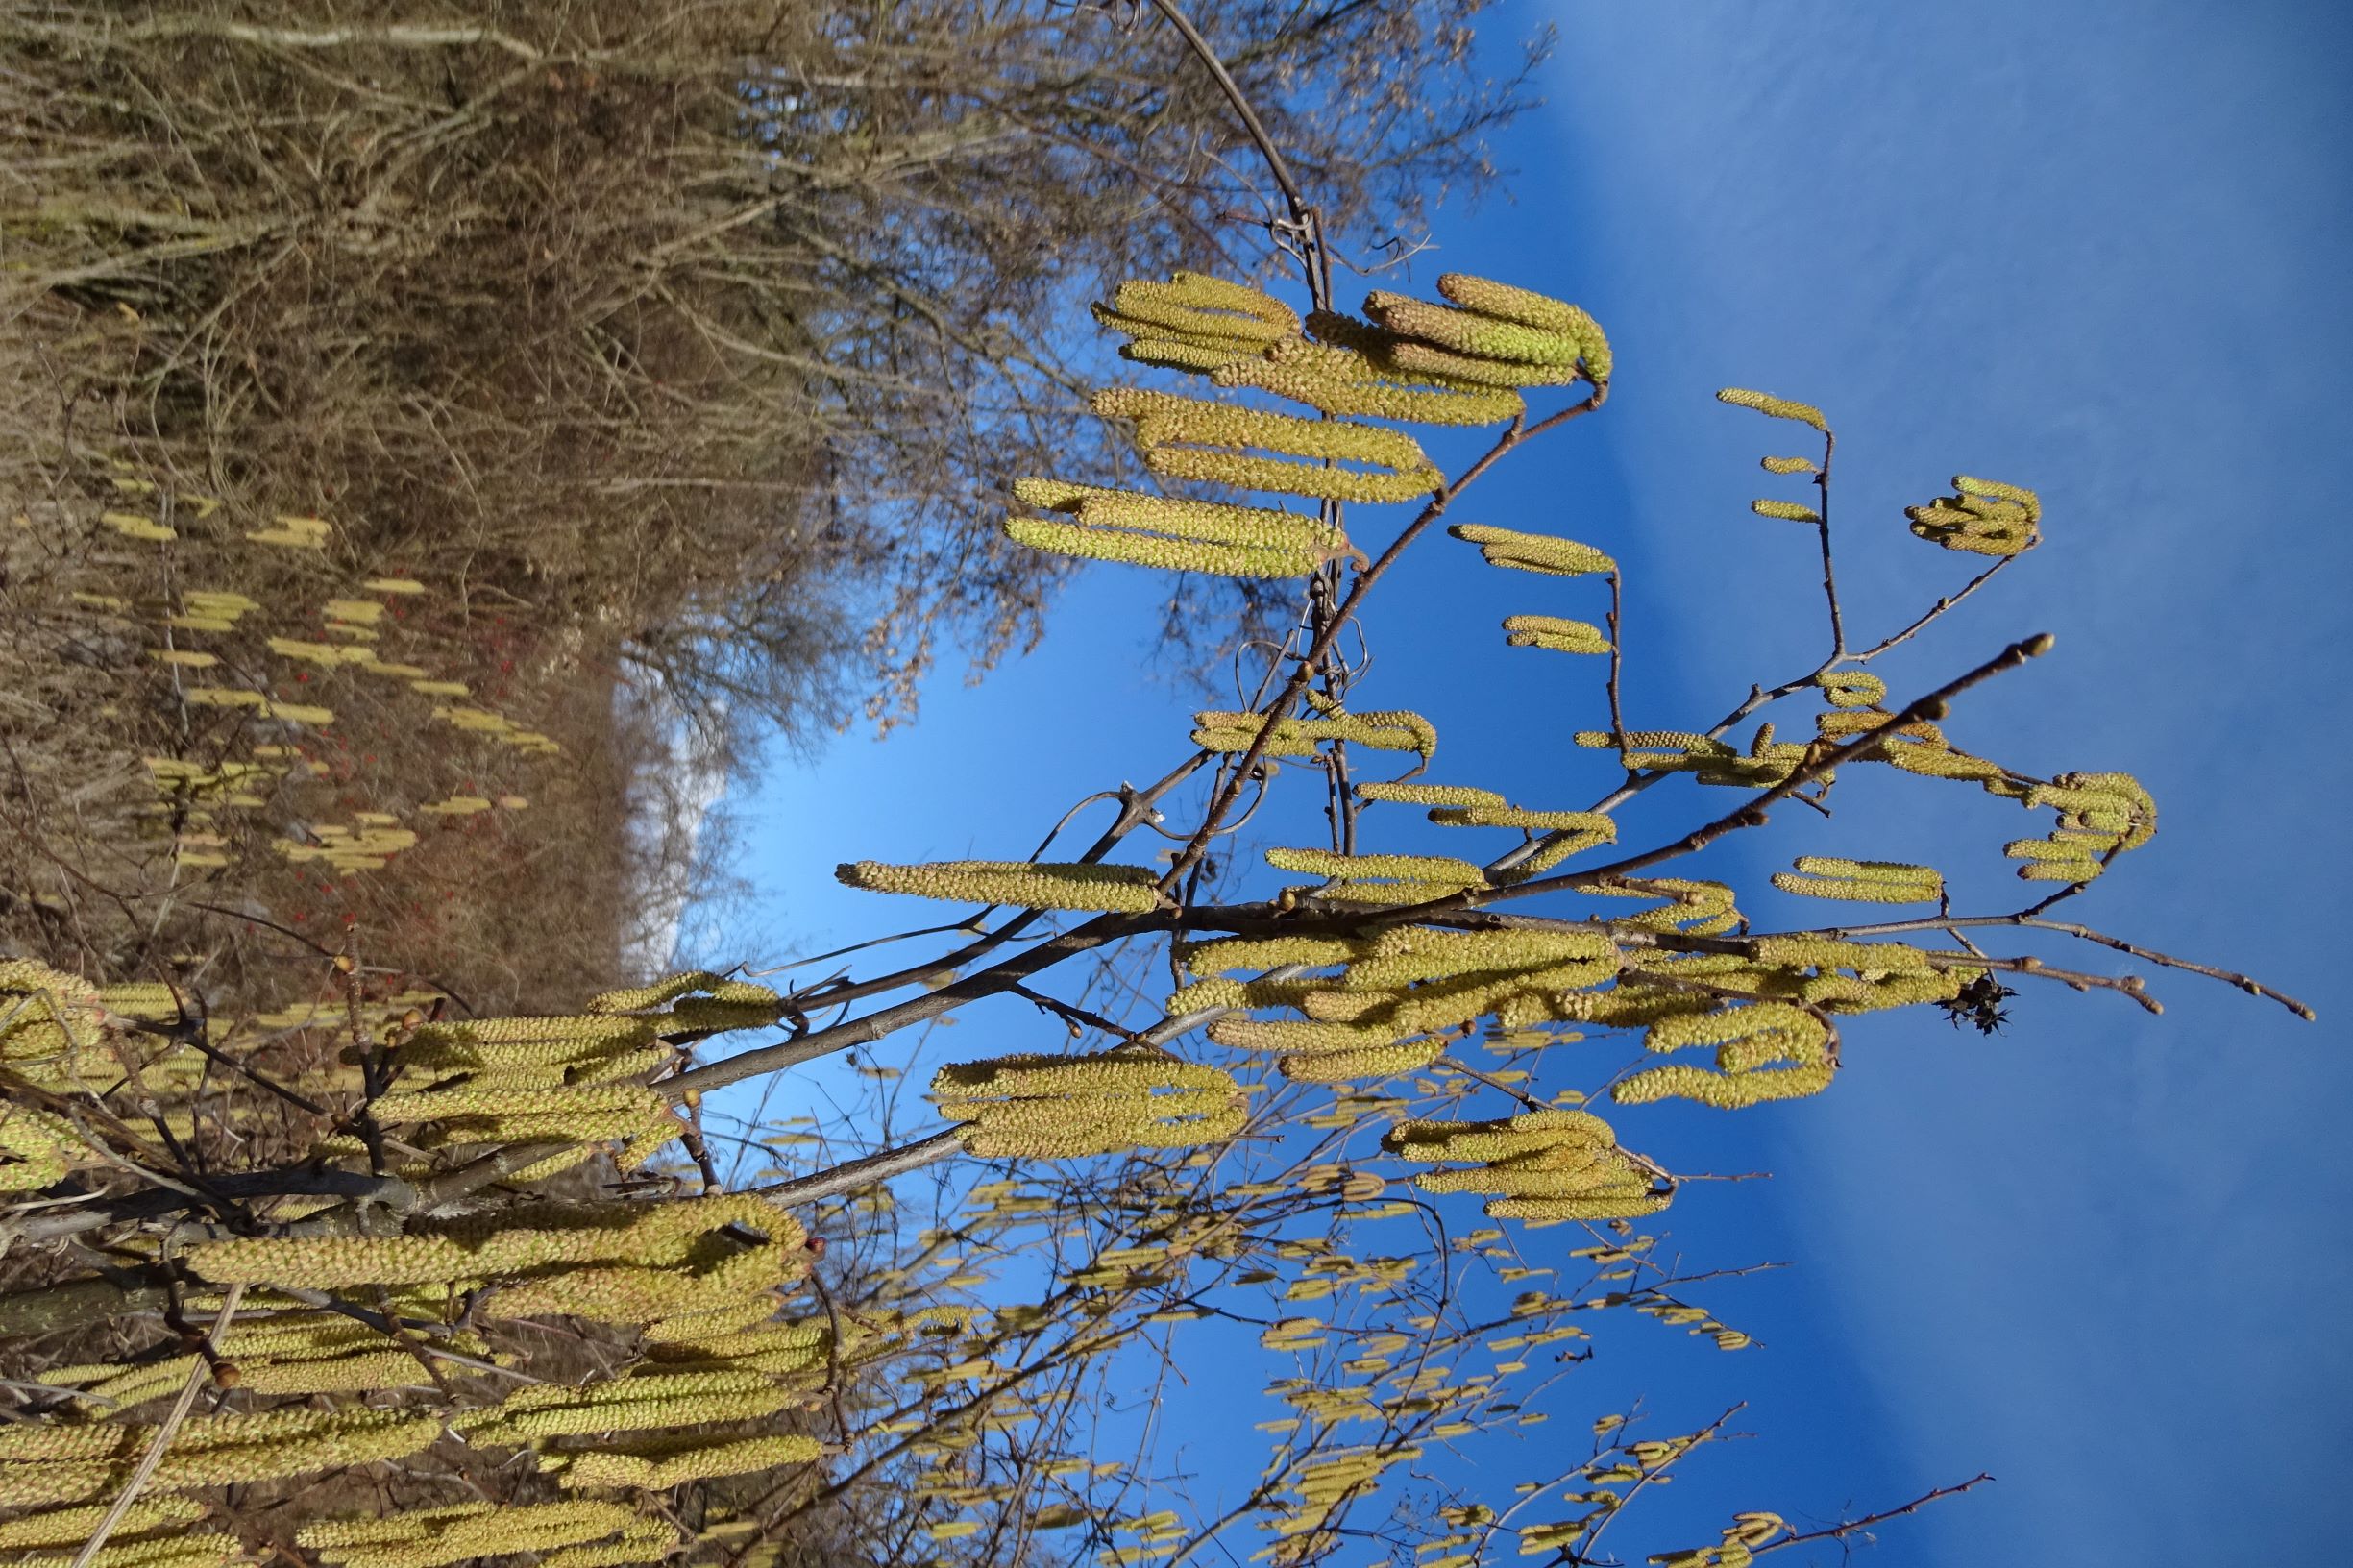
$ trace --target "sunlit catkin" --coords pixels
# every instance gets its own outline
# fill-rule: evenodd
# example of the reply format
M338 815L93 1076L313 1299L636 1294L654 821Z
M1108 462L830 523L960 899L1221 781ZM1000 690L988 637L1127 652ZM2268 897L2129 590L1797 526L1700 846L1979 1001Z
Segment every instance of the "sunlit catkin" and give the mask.
M797 1433L765 1435L714 1442L704 1436L613 1445L576 1454L565 1467L560 1479L566 1488L631 1486L654 1491L694 1481L746 1474L813 1461L822 1457L825 1446L814 1437Z
M2035 493L2022 487L1954 476L1954 496L1938 499L1926 505L1905 508L1913 534L1948 549L1993 556L2012 556L2039 542L2040 502Z
M931 1093L943 1115L967 1124L963 1134L968 1148L986 1157L1067 1158L1142 1147L1182 1146L1218 1140L1238 1130L1247 1115L1238 1086L1222 1070L1148 1052L1116 1052L1091 1056L1061 1057L1019 1055L944 1066L932 1082Z
M1144 913L1163 906L1154 870L1144 867L1078 863L944 862L895 866L870 861L839 865L836 877L846 885L870 891L913 894L945 901L1074 911Z
M1836 1070L1827 1061L1777 1070L1721 1074L1693 1066L1673 1064L1647 1068L1617 1084L1610 1094L1618 1104L1638 1105L1667 1098L1684 1098L1721 1110L1741 1109L1772 1101L1807 1097L1827 1088Z
M1092 403L1097 414L1133 420L1149 468L1170 477L1334 500L1371 502L1406 500L1434 491L1444 479L1411 437L1392 429L1342 420L1314 420L1129 387L1113 387L1097 393ZM1307 462L1247 455L1254 448ZM1361 470L1332 466L1341 462L1368 465Z
M1717 400L1732 406L1751 409L1772 418L1790 420L1808 425L1819 430L1827 430L1826 421L1819 408L1807 404L1779 398L1750 389L1727 388L1716 393Z
M1612 645L1600 628L1586 622L1553 616L1524 614L1508 617L1502 623L1508 646L1532 648L1581 654L1604 654L1611 651Z
M1614 559L1597 549L1564 537L1529 533L1485 525L1462 524L1449 527L1450 536L1479 546L1487 564L1557 576L1573 576L1607 573L1617 569Z
M1820 856L1798 856L1794 871L1773 873L1773 885L1789 894L1817 898L1897 903L1939 901L1943 894L1943 877L1932 868L1905 864Z

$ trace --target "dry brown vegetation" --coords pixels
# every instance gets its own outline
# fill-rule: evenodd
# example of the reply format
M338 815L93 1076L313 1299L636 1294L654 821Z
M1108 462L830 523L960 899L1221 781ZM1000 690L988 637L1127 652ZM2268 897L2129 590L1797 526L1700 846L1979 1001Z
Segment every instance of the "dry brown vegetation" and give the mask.
M1039 631L1062 565L1009 546L996 527L1005 475L1114 453L1078 410L1091 340L1071 308L1112 277L1262 254L1270 212L1223 103L1166 33L1112 11L1042 5L650 6L531 0L470 7L198 2L180 6L0 4L0 958L27 955L98 981L169 981L178 1006L108 1038L129 1074L84 1108L132 1158L201 1176L302 1162L360 1079L354 1057L403 1015L567 1011L618 978L651 912L723 883L672 833L679 725L723 760L750 734L911 715L918 679L949 649L986 665ZM1406 231L1421 192L1483 180L1477 136L1518 94L1467 72L1467 1L1373 6L1234 0L1197 8L1303 168L1370 234ZM819 1496L736 1482L686 1494L689 1532L706 1506L756 1522L725 1548L733 1561L847 1562L919 1539L927 1507L903 1487L944 1450L913 1448ZM221 1491L208 1504L252 1548L283 1552L307 1514L446 1501L453 1483L518 1504L554 1491L445 1442L409 1466ZM853 1237L830 1274L840 1308L878 1321L943 1291L942 1249L855 1197L818 1211L817 1230ZM45 1368L177 1352L176 1301L103 1321L74 1313L10 1347L11 1410L37 1409ZM495 1328L487 1343L553 1382L618 1365L621 1338L576 1322ZM195 1110L144 1114L147 1058L197 1043L217 1053ZM10 1288L138 1258L70 1238L8 1249ZM823 1403L783 1424L866 1422L894 1392L839 1375ZM1073 1392L1100 1370L1083 1336L1058 1354ZM1190 637L1236 604L1196 595L1174 627ZM827 1129L829 1160L888 1132L853 1122ZM912 1329L876 1354L902 1369L922 1346ZM1155 1306L1140 1286L1122 1298L1131 1337ZM994 1561L1039 1555L1025 1534L987 1545ZM49 1103L12 1074L12 1104Z

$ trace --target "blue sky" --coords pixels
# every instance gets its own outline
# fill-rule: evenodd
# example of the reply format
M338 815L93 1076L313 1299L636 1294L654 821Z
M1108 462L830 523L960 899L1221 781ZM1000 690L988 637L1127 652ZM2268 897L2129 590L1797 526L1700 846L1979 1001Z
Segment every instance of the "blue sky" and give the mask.
M1873 637L1965 577L1967 562L1911 540L1900 516L1961 471L2039 487L2049 543L1886 672L1900 689L1931 686L2029 631L2055 631L2057 652L1968 699L1949 727L2027 770L2128 769L2155 791L2161 835L2073 906L2076 918L2159 948L2255 971L2321 1009L2318 1026L2194 976L2151 974L2167 1016L2038 987L2000 1037L1952 1032L1936 1017L1866 1022L1831 1094L1728 1119L1702 1112L1621 1115L1630 1140L1681 1166L1773 1167L1774 1182L1700 1189L1677 1204L1675 1235L1690 1257L1802 1264L1708 1302L1767 1344L1743 1357L1631 1354L1594 1387L1645 1386L1696 1422L1743 1395L1761 1441L1697 1470L1659 1517L1878 1504L1989 1469L2000 1483L1891 1529L1879 1561L2339 1560L2332 1485L2353 1453L2353 1356L2339 1326L2348 1290L2347 988L2314 905L2350 867L2341 797L2349 554L2339 474L2353 391L2343 257L2353 252L2348 95L2353 13L2322 5L1714 3L1590 2L1507 12L1486 28L1500 42L1548 15L1562 27L1547 110L1500 147L1514 200L1444 214L1416 286L1454 267L1577 298L1610 329L1619 365L1609 409L1479 492L1465 518L1576 535L1616 552L1630 573L1630 720L1697 728L1757 680L1811 668L1819 616L1758 613L1809 590L1810 536L1746 513L1780 428L1712 403L1716 386L1747 384L1822 404L1838 427L1842 580ZM1020 855L1077 796L1175 761L1189 698L1150 670L1151 579L1106 568L1069 593L1042 649L973 688L935 681L919 725L883 744L845 737L809 767L779 757L737 801L761 898L738 928L747 955L860 940L902 912L832 884L835 860ZM1596 720L1599 684L1578 661L1500 649L1492 622L1517 610L1600 617L1578 588L1502 583L1444 540L1425 548L1373 624L1379 661L1362 699L1429 712L1444 732L1439 776L1496 783L1534 804L1584 804L1606 775L1565 733ZM1984 908L2015 894L1998 851L2019 816L1922 781L1867 781L1827 824L1788 815L1719 864L1749 883L1809 849L1935 860ZM974 1045L1037 1047L1012 1012L974 1020ZM1662 790L1660 826L1722 805ZM1752 914L1809 915L1763 893Z

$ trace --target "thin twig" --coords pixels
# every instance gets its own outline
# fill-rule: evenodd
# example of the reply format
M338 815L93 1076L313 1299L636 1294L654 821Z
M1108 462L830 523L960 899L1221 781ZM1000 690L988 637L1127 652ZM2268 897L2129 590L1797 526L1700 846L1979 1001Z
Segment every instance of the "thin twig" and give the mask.
M246 1287L241 1281L227 1286L221 1310L206 1332L201 1355L172 1409L159 1427L139 1463L110 1507L75 1556L69 1568L87 1568L151 1479L180 1429L190 1413L200 1390L214 1378L210 1356L217 1353L218 1339L234 1316Z

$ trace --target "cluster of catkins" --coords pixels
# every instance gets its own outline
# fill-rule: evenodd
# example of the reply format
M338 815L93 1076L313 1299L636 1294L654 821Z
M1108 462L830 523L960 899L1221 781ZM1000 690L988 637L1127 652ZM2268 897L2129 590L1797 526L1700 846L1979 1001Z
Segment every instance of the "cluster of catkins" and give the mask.
M142 1545L142 1532L193 1516L171 1494L210 1486L288 1479L330 1468L408 1457L451 1432L474 1445L525 1449L568 1490L650 1488L813 1461L826 1450L805 1434L745 1429L807 1406L840 1352L826 1324L777 1320L781 1292L805 1273L810 1256L802 1227L762 1198L742 1195L667 1200L527 1204L474 1218L415 1220L402 1237L275 1237L200 1242L185 1251L193 1309L223 1304L210 1287L244 1285L246 1311L206 1347L213 1380L238 1396L357 1394L437 1383L429 1361L500 1357L472 1333L438 1328L463 1301L477 1319L563 1315L636 1329L651 1358L625 1374L584 1384L531 1384L474 1409L287 1408L198 1416L184 1422L145 1487L152 1496L119 1527L124 1551ZM641 1525L633 1507L588 1501L492 1513L465 1507L404 1514L396 1522L334 1519L305 1529L300 1540L343 1568L423 1568L519 1550L568 1549L551 1559L582 1568L660 1560L681 1545L674 1530ZM157 1433L155 1426L107 1419L31 1423L0 1431L0 1504L47 1509L0 1525L0 1545L63 1544L88 1532L87 1504L118 1492ZM194 1355L58 1369L51 1380L89 1403L124 1410L180 1386L204 1370ZM376 1302L414 1326L397 1341L367 1322L297 1305L320 1292ZM233 1537L218 1555L186 1557L186 1568L235 1558ZM148 1556L101 1559L148 1568Z
M1070 1057L1017 1055L945 1066L937 1074L930 1091L942 1114L963 1124L963 1140L977 1155L1033 1158L1069 1158L1146 1147L1187 1146L1224 1139L1239 1130L1247 1116L1241 1090L1230 1075L1216 1068L1140 1050Z
M1576 306L1462 273L1439 278L1444 304L1376 291L1365 299L1366 320L1317 310L1306 318L1260 289L1200 274L1178 273L1165 282L1129 282L1095 310L1098 321L1129 337L1122 353L1132 360L1203 376L1219 388L1262 391L1312 409L1307 418L1245 404L1129 387L1107 388L1093 400L1096 413L1132 422L1147 467L1163 477L1334 502L1401 502L1434 492L1444 478L1411 436L1364 419L1446 426L1506 423L1525 412L1520 387L1607 380L1609 349L1597 324ZM1033 478L1017 481L1015 499L1037 514L1010 516L1005 531L1017 542L1073 556L1246 577L1298 577L1355 551L1329 518L1271 507L1220 504Z
M770 988L695 970L592 998L581 1015L488 1018L395 1025L385 1041L402 1088L375 1098L369 1108L378 1124L404 1126L404 1140L429 1150L461 1145L547 1143L571 1145L515 1174L519 1180L535 1180L589 1159L606 1145L619 1141L621 1169L636 1169L687 1129L663 1091L644 1081L676 1062L676 1041L773 1024L786 1005ZM321 1153L358 1154L366 1147L356 1134L337 1133L321 1141Z
M1421 1190L1434 1193L1469 1192L1495 1194L1483 1209L1489 1217L1530 1220L1593 1220L1638 1217L1666 1208L1672 1191L1654 1187L1651 1174L1618 1149L1615 1132L1603 1118L1576 1109L1542 1109L1496 1121L1401 1120L1385 1135L1384 1147L1406 1158L1421 1162L1474 1163L1471 1168L1426 1172L1412 1178Z
M136 1024L174 1019L181 1009L172 989L157 982L101 986L30 959L0 959L0 1066L37 1089L62 1095L78 1094L86 1084L124 1085L127 1073L149 1095L168 1105L181 1100L205 1068L205 1057L181 1043L138 1030ZM67 1115L26 1103L0 1104L0 1193L37 1191L101 1159ZM184 1132L188 1118L181 1113L174 1133Z

